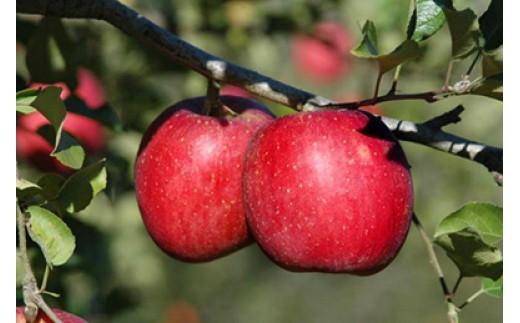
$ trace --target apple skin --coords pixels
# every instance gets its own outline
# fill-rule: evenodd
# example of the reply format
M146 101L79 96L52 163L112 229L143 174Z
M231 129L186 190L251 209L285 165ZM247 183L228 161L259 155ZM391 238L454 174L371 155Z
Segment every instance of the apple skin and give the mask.
M245 98L229 96L222 96L220 101L239 115L234 117L226 116L220 118L202 115L204 96L181 101L165 110L149 127L143 137L135 165L135 183L137 200L143 221L151 237L162 250L176 259L188 262L200 262L209 261L226 255L247 245L252 242L246 223L242 200L242 190L241 186L243 161L247 143L256 130L273 120L273 116L268 109L256 102Z
M68 174L72 172L72 169L62 164L56 159L50 156L53 147L42 137L36 133L39 128L49 123L45 117L38 112L20 116L17 120L16 135L16 145L17 157L27 160L38 169L45 172L56 172L62 174ZM67 112L64 122L63 129L78 139L89 155L96 155L104 150L106 143L106 134L102 125L93 119L71 112ZM97 109L106 103L105 96L101 85L93 73L84 68L79 68L77 73L78 79L78 86L75 91L76 95L84 100L87 106L91 109ZM70 96L70 91L67 85L61 81L52 85L63 88L60 96L63 101ZM33 83L28 87L35 88L46 88L49 84Z
M56 315L63 323L87 323L87 321L79 317L67 312L57 309L51 309ZM39 312L34 323L52 323L53 321L40 309ZM23 307L16 307L16 323L26 323L26 320Z
M243 176L243 195L248 223L255 239L264 252L277 264L290 271L312 271L361 275L370 275L382 270L395 258L407 235L413 208L413 188L408 164L402 148L389 130L378 118L361 111L330 111L306 112L280 118L265 127L253 137L248 147Z
M323 21L316 25L311 35L301 34L295 35L292 41L291 50L291 55L296 68L301 74L319 82L333 82L346 75L351 64L350 59L350 51L353 46L354 41L348 30L343 25L338 22L330 21Z

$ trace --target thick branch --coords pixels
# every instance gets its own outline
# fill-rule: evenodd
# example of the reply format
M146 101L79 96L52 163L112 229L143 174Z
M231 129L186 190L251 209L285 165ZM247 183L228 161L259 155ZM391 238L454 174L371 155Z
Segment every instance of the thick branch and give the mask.
M393 132L398 139L422 144L438 150L465 158L483 165L492 173L495 180L499 185L503 186L503 150L500 148L489 146L457 136L443 131L435 127L428 126L427 124L418 124L411 122L382 117L384 122Z
M288 85L253 71L223 60L195 47L163 29L131 9L115 0L17 0L17 13L37 14L67 18L99 19L110 23L129 35L157 50L173 61L189 68L209 78L243 88L254 94L300 111L309 111L325 108L331 108L335 102ZM382 119L400 140L411 141L472 160L486 166L498 183L502 184L502 149L488 146L447 133L429 126L383 117ZM353 108L364 105L393 100L421 99L431 103L437 101L439 95L451 95L445 90L412 94L390 94L350 104L343 104L340 108Z
M295 88L265 76L253 71L223 60L195 47L158 26L132 9L114 0L100 0L96 1L80 0L17 0L17 12L21 13L36 14L66 18L82 18L103 20L115 26L124 32L157 50L173 61L189 68L209 78L244 88L250 92L283 105L292 107L299 111L307 111L314 110L319 106L330 103L329 100Z

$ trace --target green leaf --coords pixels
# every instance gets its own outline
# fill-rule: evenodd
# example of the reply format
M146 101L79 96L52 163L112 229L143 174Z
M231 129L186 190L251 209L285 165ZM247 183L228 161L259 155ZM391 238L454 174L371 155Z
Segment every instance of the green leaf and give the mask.
M60 98L61 88L53 86L49 86L42 90L35 100L31 104L31 106L37 109L50 123L53 127L57 133L61 132L62 125L66 114L66 108L63 102Z
M487 294L493 297L500 298L502 297L503 293L503 277L501 277L497 280L493 281L492 279L486 278L483 279L481 289Z
M21 200L25 200L30 198L38 194L42 191L42 188L38 185L27 180L22 178L17 178L16 183L16 193L17 199Z
M419 57L421 52L418 45L415 41L411 40L406 40L399 46L393 51L389 54L380 56L377 59L379 66L380 73L383 74L391 70L401 64L405 62Z
M61 88L53 86L49 86L41 91L37 98L30 105L37 109L50 123L54 129L54 133L43 127L39 132L55 146L51 154L64 164L74 169L78 169L82 166L85 155L83 147L72 137L68 134L62 131L63 124L66 114L66 108L59 96L61 92Z
M16 106L17 112L24 114L35 112L36 110L35 108L31 106L31 104L36 98L41 91L38 89L26 89L16 93Z
M75 64L73 44L68 36L64 27L59 18L53 17L44 17L33 34L27 45L26 65L31 76L31 82L39 82L49 84L65 81L69 85L76 86L75 73L74 75Z
M406 40L393 51L388 54L380 55L378 48L377 35L375 27L372 21L368 20L365 24L362 31L363 33L363 38L359 45L354 48L351 52L353 55L362 58L377 60L380 74L384 74L397 66L409 60L411 60L420 56L420 50L418 44L412 40Z
M477 276L489 277L495 280L499 278L502 274L502 254L500 250L492 245L501 241L503 233L503 212L502 208L489 203L480 202L467 203L466 205L449 215L440 222L434 235L434 242L443 248L446 252L448 256L457 266L464 277Z
M502 101L503 99L503 75L501 72L500 74L494 75L476 80L473 83L470 89L470 93L484 96L493 98Z
M97 194L106 187L106 177L105 160L101 160L86 167L75 173L67 179L59 193L58 200L68 212L78 212L86 208Z
M487 244L494 244L498 242L502 239L503 229L503 211L501 207L489 203L481 202L473 202L465 205L443 219L439 224L434 235L434 238L447 234L461 231L469 227L482 236L482 240Z
M483 36L485 41L484 48L485 51L489 51L499 48L503 43L503 0L491 0L490 4L486 12L478 19L479 25L480 30Z
M85 156L85 152L83 148L80 143L76 139L66 132L62 131L60 140L51 155L57 158L61 162L66 165L74 169L79 169L82 167Z
M378 47L377 35L374 23L370 20L367 20L362 29L363 37L359 45L358 45L350 51L354 56L362 58L371 58L379 56Z
M482 73L483 77L494 76L492 75L502 74L503 72L503 61L499 60L496 54L490 54L486 52L483 53L482 62Z
M462 277L472 277L476 276L487 277L496 280L502 276L503 268L502 253L498 248L491 246L485 243L479 234L470 228L465 229L457 232L439 235L434 240L435 243L444 249L448 256L455 264L458 268Z
M40 247L48 264L52 266L58 266L64 264L73 254L75 247L75 238L70 229L63 221L63 220L50 211L38 206L30 206L26 211L31 215L27 226L29 234L32 240L36 242Z
M445 15L443 11L443 7L452 8L452 4L451 1L428 0L416 0L413 14L409 22L407 33L407 38L417 42L425 40L434 35L444 24L446 20Z
M47 173L37 181L38 185L42 188L42 193L47 200L52 200L57 198L60 191L62 187L66 180L66 178L58 174L54 173Z
M449 8L444 8L443 10L446 17L450 32L452 41L452 57L455 59L461 59L466 57L472 53L477 49L479 34L479 32L475 25L476 19L475 13L469 8L461 11L457 11Z

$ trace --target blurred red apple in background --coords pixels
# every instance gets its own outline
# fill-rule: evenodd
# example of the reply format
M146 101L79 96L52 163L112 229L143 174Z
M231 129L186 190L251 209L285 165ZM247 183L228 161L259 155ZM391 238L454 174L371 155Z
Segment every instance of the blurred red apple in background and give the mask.
M57 309L52 309L52 310L60 320L64 323L87 323L87 321L79 317L67 312ZM52 323L53 321L40 309L39 312L34 323ZM16 307L16 323L26 323L26 320L23 307Z
M252 96L249 92L239 87L238 87L231 85L224 85L221 90L221 95L228 95L242 97L247 98L251 98Z
M17 158L21 158L27 160L34 166L42 171L50 171L64 174L68 173L72 170L61 163L56 159L48 155L52 152L52 146L42 137L36 133L39 128L50 123L38 111L30 114L20 116L17 120L16 143ZM96 121L88 117L68 111L64 121L63 129L78 139L89 155L94 155L100 152L104 149L106 141L106 136L105 131L102 125ZM78 83L75 94L82 99L90 109L97 109L106 103L105 96L102 86L93 73L84 68L79 68L77 73ZM63 100L67 99L70 94L70 90L64 82L59 82L52 85L63 88L60 96ZM28 87L35 88L46 88L48 84L33 83Z
M200 317L195 307L191 304L185 301L177 301L168 307L164 316L163 323L201 323Z
M291 56L294 62L296 69L302 74L316 81L323 82L331 82L345 76L350 65L350 51L354 45L354 41L348 30L341 23L333 21L325 21L317 24L314 29L311 35L301 34L297 34L292 41Z

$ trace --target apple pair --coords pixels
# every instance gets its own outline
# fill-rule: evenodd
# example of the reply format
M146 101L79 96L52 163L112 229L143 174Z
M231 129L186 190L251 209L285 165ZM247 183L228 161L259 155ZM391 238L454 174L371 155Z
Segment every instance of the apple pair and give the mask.
M395 258L406 237L412 213L412 181L404 152L390 131L379 119L368 113L359 111L323 111L299 113L274 120L269 110L251 99L222 95L221 102L234 113L220 118L202 115L203 97L184 100L165 110L151 125L143 137L135 165L135 180L137 200L145 226L156 244L169 255L181 260L191 262L209 261L226 255L256 241L265 253L277 264L291 271L345 272L360 275L367 275L380 271Z

